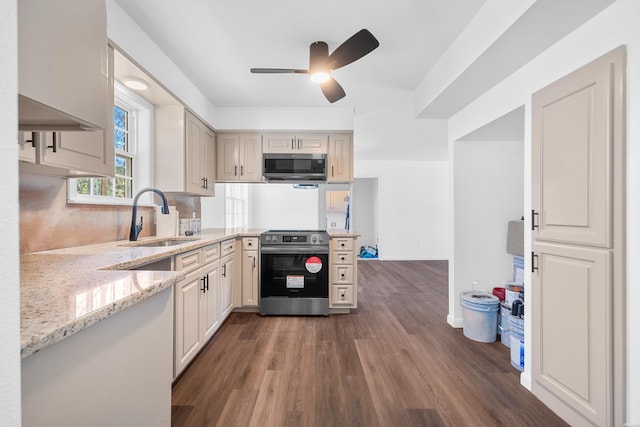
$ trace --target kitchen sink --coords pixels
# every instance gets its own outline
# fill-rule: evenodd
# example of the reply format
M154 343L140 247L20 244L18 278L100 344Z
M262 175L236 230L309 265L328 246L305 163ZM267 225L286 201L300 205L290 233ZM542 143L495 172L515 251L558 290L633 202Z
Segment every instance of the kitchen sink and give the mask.
M165 239L149 241L132 242L124 244L120 246L135 247L169 247L182 244L195 242L201 239L198 238L165 238Z

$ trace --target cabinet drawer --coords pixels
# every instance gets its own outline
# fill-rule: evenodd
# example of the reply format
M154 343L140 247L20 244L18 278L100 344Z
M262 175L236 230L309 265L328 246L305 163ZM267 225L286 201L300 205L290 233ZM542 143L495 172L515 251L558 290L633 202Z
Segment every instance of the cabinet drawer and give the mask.
M256 237L246 237L242 239L243 246L243 250L257 250L258 248L259 239Z
M335 239L331 239L331 249L333 250L346 251L353 251L354 239L350 238L333 238Z
M334 265L332 272L333 276L332 284L353 284L353 265Z
M215 244L213 245L207 246L202 249L202 260L203 264L206 264L219 258L220 254L220 246L219 244Z
M202 259L202 252L199 248L198 250L196 250L176 255L175 262L175 266L176 270L181 271L190 271L195 269L199 267L201 263Z
M332 262L337 265L338 264L343 264L341 265L348 264L346 265L353 264L353 252L332 252L331 257Z
M234 252L235 248L235 239L233 240L228 240L221 243L221 252L220 256L225 256Z
M333 285L331 291L331 301L332 305L353 305L354 301L354 285Z

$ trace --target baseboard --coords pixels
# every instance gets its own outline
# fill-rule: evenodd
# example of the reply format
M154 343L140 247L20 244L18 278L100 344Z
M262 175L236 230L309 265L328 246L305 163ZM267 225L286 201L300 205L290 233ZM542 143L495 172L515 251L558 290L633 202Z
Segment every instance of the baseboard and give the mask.
M456 318L451 315L448 315L447 318L447 323L453 327L456 328L462 328L463 326L463 319L461 318Z
M528 373L524 372L522 372L520 376L520 381L521 385L530 391L531 391L531 386L532 382L531 377Z

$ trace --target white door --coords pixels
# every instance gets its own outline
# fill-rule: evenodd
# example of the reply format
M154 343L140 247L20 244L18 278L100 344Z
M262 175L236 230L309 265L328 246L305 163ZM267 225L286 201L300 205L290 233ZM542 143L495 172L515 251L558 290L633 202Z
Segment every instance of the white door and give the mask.
M532 302L532 392L572 425L614 426L622 424L624 387L622 377L623 331L623 235L624 221L622 185L624 177L624 143L623 134L625 49L619 48L533 94L532 102Z

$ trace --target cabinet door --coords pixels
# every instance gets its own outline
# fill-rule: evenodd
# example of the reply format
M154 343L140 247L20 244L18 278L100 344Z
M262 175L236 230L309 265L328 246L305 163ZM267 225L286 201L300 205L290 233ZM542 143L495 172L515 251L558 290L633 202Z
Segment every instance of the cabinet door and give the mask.
M190 275L175 287L175 344L174 348L175 354L174 360L175 366L175 370L174 374L178 375L182 370L197 353L202 345L200 327L200 297L204 284L201 275L196 272Z
M258 287L258 276L259 268L258 251L243 251L242 268L242 305L249 307L257 307L259 302Z
M351 137L349 134L331 134L329 138L328 165L328 171L327 182L351 182L353 179L352 169L353 157L353 147Z
M61 168L99 174L107 176L113 176L115 166L113 141L109 142L102 130L95 131L76 131L54 132L43 132L39 133L40 164Z
M37 132L19 132L18 136L19 152L19 160L25 162L34 163L36 162Z
M204 142L204 124L188 111L185 114L186 135L185 133L186 141L185 147L186 153L186 162L185 191L196 194L205 194L205 178L201 171L202 160L205 155Z
M210 196L214 196L215 192L216 163L215 142L215 134L211 129L205 126L203 133L203 139L201 142L203 155L201 159L201 168L202 174L205 179L204 186L204 195Z
M220 280L219 262L215 261L206 267L203 275L205 282L205 290L200 295L201 304L200 307L200 316L202 336L202 341L203 345L210 339L220 326L220 306L219 302Z
M238 177L239 161L239 144L240 138L238 134L227 134L219 133L217 136L217 181L230 182L236 181Z
M66 0L62 3L43 0L17 1L19 64L19 94L72 116L83 122L111 132L112 126L108 125L113 105L113 92L109 80L113 77L109 72L110 61L108 57L107 24L106 2L102 0ZM23 118L22 101L21 99L21 123Z
M327 154L328 134L297 134L294 142L295 150L301 153L310 153Z
M245 182L262 182L262 142L260 134L245 134L240 136L239 157L241 159L240 164L240 179Z
M226 318L233 308L233 295L234 263L233 253L221 259L220 303L221 319L222 321Z
M286 134L263 134L263 149L264 153L290 153L294 152L295 148L295 135L288 133Z

